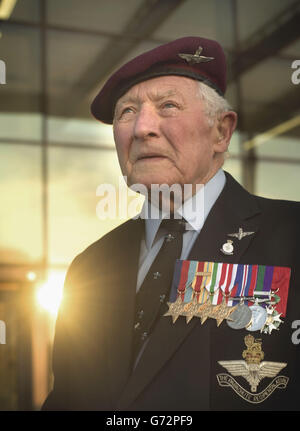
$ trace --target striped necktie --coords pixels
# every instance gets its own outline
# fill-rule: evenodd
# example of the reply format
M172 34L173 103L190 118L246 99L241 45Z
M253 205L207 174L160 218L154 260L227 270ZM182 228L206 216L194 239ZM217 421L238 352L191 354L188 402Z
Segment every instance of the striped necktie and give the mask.
M147 274L136 296L136 301L134 327L133 362L135 360L143 344L153 330L157 321L167 310L167 302L169 297L170 291L176 259L179 259L182 251L183 234L186 227L186 221L183 219L168 219L162 221L159 229L165 233L164 241Z

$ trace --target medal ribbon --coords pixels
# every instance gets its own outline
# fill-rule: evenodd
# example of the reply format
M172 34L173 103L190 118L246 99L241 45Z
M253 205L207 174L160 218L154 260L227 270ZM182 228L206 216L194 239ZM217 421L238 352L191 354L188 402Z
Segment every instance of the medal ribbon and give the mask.
M196 273L194 279L192 283L193 293L193 299L196 295L197 301L198 303L199 301L199 297L201 292L202 282L204 277L202 276L204 275L198 275ZM205 262L198 262L197 269L197 271L195 272L202 273L204 272L204 268Z
M177 260L175 265L173 281L170 297L170 302L175 302L179 294L184 302L191 302L195 294L200 303L204 303L210 296L211 302L215 305L221 303L223 298L222 291L227 297L231 293L227 306L233 306L239 303L239 300L230 300L230 297L252 296L269 300L271 292L279 292L279 302L275 307L277 312L285 316L291 272L291 269L287 267L278 267L262 265L253 265L235 264L181 260ZM197 275L197 272L210 273L210 275ZM244 302L249 306L254 303L250 301ZM261 303L264 308L268 304Z
M254 292L257 280L258 269L258 265L251 265L251 276L249 279L249 285L248 292L247 296L254 296ZM250 301L246 301L245 304L249 306L253 305L254 303Z
M249 271L249 265L244 265L244 272L243 276L242 287L241 296L245 296L245 291L247 284L248 277Z
M273 275L274 267L272 266L259 265L258 269L258 273L256 287L254 291L254 295L255 297L264 298L268 301L270 297L269 295L271 291L271 287ZM266 308L268 304L263 303L259 304L264 308Z
M257 272L257 265L247 265L248 267L247 275L246 276L246 280L244 288L243 295L246 297L253 296L254 289L255 287ZM245 305L250 305L251 301L245 301Z
M210 282L212 276L213 262L205 262L204 269L204 273L206 273L207 274L203 276L202 285L201 284L202 294L200 295L199 302L202 303L203 303L207 301L209 297L208 291L206 287Z
M274 267L272 266L266 266L266 268L264 280L263 291L267 293L269 297L269 293L271 292L271 287L273 276Z
M184 302L189 302L192 300L194 291L192 285L195 280L195 274L196 274L199 262L197 261L189 261L190 263L187 280L185 286L186 288L185 293L183 297Z
M207 285L205 286L210 295L209 294L212 303L213 301L213 300L215 293L218 288L218 279L219 281L218 275L218 273L220 277L220 273L219 269L222 264L210 262L212 268L211 271L212 273L209 281Z
M176 260L176 262L174 272L173 282L171 292L170 302L175 302L178 296L181 295L182 300L185 290L186 283L188 276L188 274L190 263L189 261L181 260Z
M254 293L254 295L256 294L260 296L262 291L263 293L264 291L264 279L265 275L266 267L265 265L259 265L258 268L257 281Z
M210 292L211 296L214 293L216 277L217 274L218 264L213 262L209 262L209 264L211 275L209 278L209 279L205 285L206 289Z
M280 303L276 304L275 308L278 313L282 313L282 316L285 317L287 304L288 292L291 273L291 269L287 267L274 267L273 277L271 286L271 290L275 292L279 289L278 295L280 296Z
M238 265L239 264L228 264L228 269L227 278L225 283L221 288L225 295L225 297L230 297L230 294L234 286L234 282L235 282ZM232 302L233 301L228 300L227 305L230 306Z
M243 264L238 264L237 270L236 273L236 277L234 282L234 286L232 290L232 294L231 295L232 297L241 296L243 284L244 266ZM232 300L232 306L237 305L239 302L239 300Z
M222 263L222 269L219 285L220 290L218 291L218 295L217 304L219 304L222 302L223 296L222 291L224 288L224 287L227 277L229 266L229 264Z
M219 288L222 276L222 273L224 277L224 267L226 270L225 264L221 263L215 263L214 268L213 275L215 275L214 283L210 288L211 295L210 296L211 301L213 305L217 304L219 300Z

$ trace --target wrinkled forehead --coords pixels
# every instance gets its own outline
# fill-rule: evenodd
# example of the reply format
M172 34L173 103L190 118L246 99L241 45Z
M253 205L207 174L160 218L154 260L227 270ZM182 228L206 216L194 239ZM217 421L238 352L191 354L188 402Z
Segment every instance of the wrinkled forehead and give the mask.
M173 76L168 76L164 77L158 77L147 80L134 85L123 94L116 102L116 108L128 102L139 102L148 99L156 101L170 97L174 97L183 99L187 98L191 98L198 95L198 82L192 78Z

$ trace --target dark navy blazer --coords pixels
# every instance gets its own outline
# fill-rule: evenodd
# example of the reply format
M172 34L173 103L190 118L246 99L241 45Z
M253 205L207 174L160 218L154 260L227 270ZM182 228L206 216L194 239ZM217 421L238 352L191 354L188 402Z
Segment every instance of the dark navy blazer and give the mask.
M279 374L289 378L286 388L276 388L265 401L258 403L248 402L230 387L219 386L217 374L228 372L217 362L224 360L240 360L245 347L244 338L249 332L245 330L232 330L224 321L218 328L214 319L208 319L202 326L199 318L193 318L188 325L182 316L173 325L171 317L161 317L134 372L131 371L133 331L137 273L140 247L144 224L142 220L131 220L118 227L96 242L75 258L68 271L65 286L64 300L57 321L53 355L54 388L43 405L43 410L151 410L156 411L237 410L300 410L300 345L292 342L293 322L300 319L299 248L300 244L299 227L299 203L267 199L248 194L228 173L224 189L213 207L189 255L189 260L285 266L292 268L286 316L278 331L273 330L270 335L258 332L250 333L262 341L264 360L288 364ZM240 227L245 231L256 232L240 240L234 239L234 255L223 255L220 250L228 238L227 233L237 232ZM251 385L242 377L234 377L238 384L249 392ZM273 380L265 377L258 386L257 393L262 392Z

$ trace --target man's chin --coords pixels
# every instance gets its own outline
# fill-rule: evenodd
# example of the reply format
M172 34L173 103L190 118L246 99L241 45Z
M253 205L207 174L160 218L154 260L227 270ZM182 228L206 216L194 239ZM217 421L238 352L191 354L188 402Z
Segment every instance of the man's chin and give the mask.
M154 174L146 175L142 174L138 175L133 175L129 178L128 179L128 184L131 188L132 185L142 185L146 187L149 191L152 187L150 186L168 184L166 185L171 186L177 182L173 181L160 173L160 175Z

